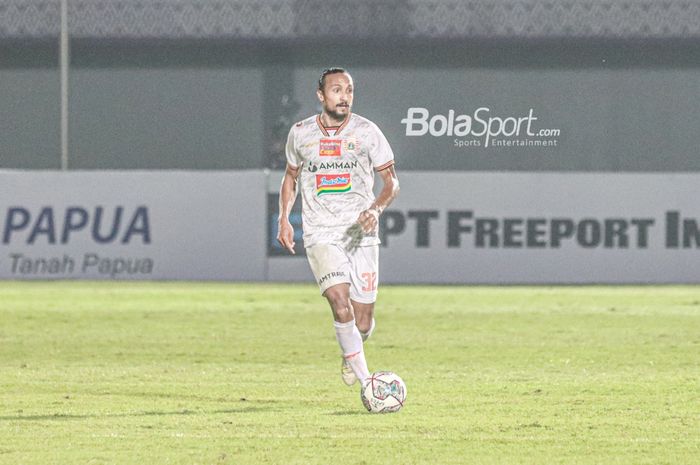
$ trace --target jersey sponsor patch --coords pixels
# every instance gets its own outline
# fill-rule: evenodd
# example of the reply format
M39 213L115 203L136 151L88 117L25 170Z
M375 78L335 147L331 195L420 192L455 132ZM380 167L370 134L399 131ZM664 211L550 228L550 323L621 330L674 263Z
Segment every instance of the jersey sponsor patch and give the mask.
M316 174L316 194L317 196L334 193L342 193L350 191L352 186L351 183L351 177L350 173L345 173L343 174Z
M319 146L319 156L330 156L337 157L341 156L342 139L321 139Z

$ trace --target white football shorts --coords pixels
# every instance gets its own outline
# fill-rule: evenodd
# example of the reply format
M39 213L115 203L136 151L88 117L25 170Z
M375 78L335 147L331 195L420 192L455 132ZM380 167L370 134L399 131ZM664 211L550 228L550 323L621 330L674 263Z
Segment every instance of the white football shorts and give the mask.
M356 302L369 304L376 301L378 282L378 245L360 246L347 251L343 245L335 244L316 244L306 249L307 257L312 271L322 294L331 286L341 283L350 283L350 298Z

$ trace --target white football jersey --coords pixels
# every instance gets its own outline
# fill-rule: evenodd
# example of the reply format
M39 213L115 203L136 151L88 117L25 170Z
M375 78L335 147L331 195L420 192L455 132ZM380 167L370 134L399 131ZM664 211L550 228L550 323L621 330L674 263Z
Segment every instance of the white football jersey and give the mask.
M290 130L286 147L287 162L291 167L300 169L298 185L302 195L302 217L305 248L318 243L365 245L374 245L380 243L377 234L365 234L357 222L360 213L370 207L374 200L373 188L375 172L390 167L394 162L394 155L384 135L374 123L363 117L350 113L341 126L325 128L318 115L310 117L294 125Z

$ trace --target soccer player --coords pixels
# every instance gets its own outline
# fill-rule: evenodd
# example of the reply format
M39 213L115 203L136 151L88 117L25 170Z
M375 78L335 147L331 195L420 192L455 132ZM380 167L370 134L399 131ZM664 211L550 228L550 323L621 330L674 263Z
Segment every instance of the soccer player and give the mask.
M378 219L399 192L399 185L394 166L394 155L386 139L378 127L367 119L351 112L354 93L353 78L344 68L330 68L323 71L318 82L317 96L322 106L322 112L296 123L290 130L286 147L287 165L280 189L279 204L279 231L277 240L294 255L294 230L288 219L298 190L302 192L302 211L303 237L309 263L322 294L329 303L333 314L336 336L343 355L341 374L346 385L353 385L358 379L362 382L370 376L362 345L374 329L374 304L376 300L378 281ZM375 171L383 183L379 195L375 198L373 191Z

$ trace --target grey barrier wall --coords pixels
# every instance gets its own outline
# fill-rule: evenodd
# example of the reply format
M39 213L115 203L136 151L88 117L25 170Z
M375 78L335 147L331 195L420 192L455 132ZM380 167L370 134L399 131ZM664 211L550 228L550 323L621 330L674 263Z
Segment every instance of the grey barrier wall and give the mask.
M380 281L391 283L700 283L700 178L699 174L647 173L471 173L467 172L399 172L402 189L399 199L382 215ZM106 171L82 172L0 172L0 279L179 279L275 281L313 281L301 247L299 257L281 253L275 242L277 209L276 193L282 173L256 170L241 172L128 172ZM291 220L299 225L298 209Z
M374 45L368 55L360 45L351 45L339 60L336 46L277 46L228 44L98 44L77 42L73 48L69 93L69 169L244 169L281 168L284 162L283 147L288 129L296 121L318 111L314 86L322 67L335 64L348 65L356 80L355 112L374 120L384 131L400 159L402 170L529 171L699 171L697 121L700 117L700 47L692 44L459 44L400 44L395 51L385 44ZM38 44L23 54L0 45L0 168L31 169L55 169L60 167L59 75L56 55L46 54ZM490 120L493 132L501 131L501 136L479 137Z
M203 68L170 70L166 69L98 69L84 68L75 70L72 75L74 94L72 101L71 161L73 166L89 169L118 169L128 163L131 169L154 169L164 166L175 169L189 168L195 165L202 169L227 169L235 159L237 169L259 168L262 155L263 124L260 109L262 105L261 70L240 68L231 69Z
M68 169L243 169L282 168L285 133L293 122L317 110L313 88L320 70L331 65L344 65L354 74L358 89L355 110L378 123L401 156L403 170L528 171L699 171L695 125L699 115L700 3L681 0L659 2L632 0L437 0L344 1L340 0L67 0L67 30L70 45L68 89ZM59 44L61 0L5 0L0 7L0 169L58 169L61 165ZM518 133L492 142L479 135L489 120L491 129Z
M355 73L358 112L376 120L391 142L401 169L432 170L539 171L700 171L700 158L696 155L699 138L696 124L700 109L700 72L695 69L607 69L604 65L597 69L407 69L355 68ZM295 93L302 104L299 114L312 114L317 110L310 84L318 72L313 68L302 68L295 72Z
M133 66L123 63L119 66L76 66L71 70L69 91L70 169L243 169L263 167L262 69L217 65L170 68L158 66ZM0 131L0 168L35 169L60 169L60 87L58 70L38 58L39 63L32 63L30 57L16 57L3 67L4 49L0 47ZM73 61L82 62L78 55Z

